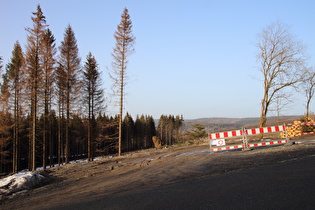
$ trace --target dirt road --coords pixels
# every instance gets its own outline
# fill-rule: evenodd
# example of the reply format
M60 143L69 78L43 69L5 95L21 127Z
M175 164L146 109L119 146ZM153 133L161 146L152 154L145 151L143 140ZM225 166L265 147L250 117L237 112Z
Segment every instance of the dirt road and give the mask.
M212 207L220 207L220 201L215 205L212 199L218 201L225 196L225 200L231 200L230 206L235 207L234 201L241 199L246 200L251 204L256 197L253 192L260 192L260 187L265 197L270 199L276 195L284 201L292 201L286 197L285 191L289 191L293 195L300 195L296 198L301 201L302 195L315 197L314 181L309 184L312 188L303 191L300 187L291 188L285 188L286 184L301 178L309 180L314 176L314 167L315 141L300 144L272 147L247 151L243 151L209 154L208 145L156 150L148 150L127 154L121 157L106 158L90 163L77 163L51 169L46 172L46 176L51 176L51 181L46 185L10 199L4 200L0 206L1 209L67 209L72 208L93 209L98 208L119 209L128 207L132 209L143 209L157 207L173 209L183 209L180 207L194 207L204 209L211 208L207 203L212 203ZM189 206L193 200L204 201L198 206ZM262 184L255 187L253 177L259 179ZM268 190L266 183L272 181L274 187ZM194 190L197 185L204 188L201 192ZM280 184L276 177L283 177L284 182ZM297 177L287 178L291 174ZM314 208L314 201L310 205ZM248 203L243 201L238 204ZM182 186L188 186L187 190ZM235 190L240 189L241 193ZM291 169L295 173L290 173ZM190 192L192 188L194 193Z

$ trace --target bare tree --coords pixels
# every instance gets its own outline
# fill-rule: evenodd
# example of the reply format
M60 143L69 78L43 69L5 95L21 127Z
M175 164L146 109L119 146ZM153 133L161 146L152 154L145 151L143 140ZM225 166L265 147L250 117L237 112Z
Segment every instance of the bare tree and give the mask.
M305 80L301 83L301 86L300 91L304 93L306 98L306 109L305 116L307 120L309 118L310 110L309 112L310 103L314 95L315 89L315 73L314 68L307 68L304 73Z
M2 70L3 64L2 66L3 59L0 55L0 77L2 74Z
M306 59L304 55L305 48L298 40L297 42L288 30L288 27L278 22L276 22L264 28L258 37L257 45L258 51L257 57L260 64L260 69L258 70L262 73L263 79L263 97L261 104L260 126L264 127L267 120L267 115L270 105L279 97L278 92L282 90L282 97L286 97L285 92L283 90L288 87L292 87L296 83L301 80L301 73Z
M126 84L126 69L128 62L128 58L134 51L134 47L133 47L135 39L134 35L132 33L132 22L128 13L128 9L125 8L121 16L121 23L117 26L117 30L114 35L115 41L116 39L116 44L112 54L114 60L112 63L113 73L111 76L114 82L114 87L118 89L117 93L120 99L119 102L120 109L119 116L119 125L118 148L118 154L120 157L121 153L122 127L123 119L124 92L124 88Z

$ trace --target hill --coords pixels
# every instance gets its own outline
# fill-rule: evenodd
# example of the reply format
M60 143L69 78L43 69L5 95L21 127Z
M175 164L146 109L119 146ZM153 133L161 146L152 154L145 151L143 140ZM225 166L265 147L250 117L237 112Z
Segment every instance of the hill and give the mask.
M259 126L259 121L260 119L258 117L254 118L226 118L215 117L211 118L207 118L191 119L185 120L185 124L184 125L183 130L190 130L192 129L192 125L198 123L204 126L206 131L209 132L213 132L231 130L239 129L243 127L250 128L260 127ZM269 117L267 123L267 125L278 125L286 123L291 123L295 120L299 120L302 116L298 116L296 115L294 116Z

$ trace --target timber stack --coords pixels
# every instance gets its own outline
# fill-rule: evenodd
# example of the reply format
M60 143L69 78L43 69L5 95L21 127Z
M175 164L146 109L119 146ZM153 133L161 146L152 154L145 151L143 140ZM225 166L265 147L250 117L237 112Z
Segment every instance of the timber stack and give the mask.
M300 121L294 121L292 125L290 126L286 126L286 131L281 132L280 134L281 138L286 138L286 133L284 132L287 132L287 137L289 138L297 136L300 136L302 133L315 132L314 126L314 120L313 120L310 118L308 118L307 121L303 121L299 120ZM310 123L310 125L301 125L302 123Z

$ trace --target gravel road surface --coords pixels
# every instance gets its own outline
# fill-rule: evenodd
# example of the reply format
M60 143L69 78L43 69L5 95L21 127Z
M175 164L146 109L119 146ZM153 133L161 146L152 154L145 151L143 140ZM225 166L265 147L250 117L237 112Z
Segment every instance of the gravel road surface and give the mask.
M121 157L105 157L95 162L70 164L42 171L49 181L43 186L15 195L11 195L1 200L0 209L150 209L315 209L315 141L308 140L298 144L288 144L280 146L272 146L245 151L224 152L211 154L207 151L208 145L146 150L125 154Z

